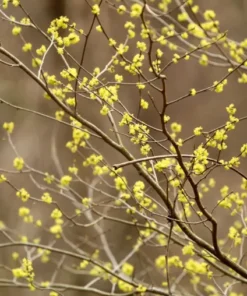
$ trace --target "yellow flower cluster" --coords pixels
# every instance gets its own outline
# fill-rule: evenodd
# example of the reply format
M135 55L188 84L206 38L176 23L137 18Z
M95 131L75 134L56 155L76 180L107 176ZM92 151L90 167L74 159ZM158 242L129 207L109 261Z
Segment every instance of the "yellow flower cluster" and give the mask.
M16 192L16 196L22 198L20 199L24 202L28 201L29 197L30 199L30 194L25 190L27 189L22 188Z
M56 236L56 238L60 238L61 234L63 230L62 227L63 221L62 216L62 212L60 210L56 209L54 209L51 214L51 218L54 219L55 223L54 225L50 227L50 232Z

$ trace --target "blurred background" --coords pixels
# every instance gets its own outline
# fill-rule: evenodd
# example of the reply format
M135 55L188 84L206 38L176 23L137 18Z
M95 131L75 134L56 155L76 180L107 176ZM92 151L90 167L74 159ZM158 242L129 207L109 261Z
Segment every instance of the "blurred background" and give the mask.
M65 143L71 139L71 129L48 119L1 104L0 109L0 124L11 121L15 122L15 130L12 137L14 145L19 153L28 165L40 171L47 172L60 176L67 172L67 167L74 161L80 161L65 148ZM233 74L228 80L227 91L218 94L209 91L187 99L171 106L168 111L173 121L181 123L183 127L182 137L188 137L196 126L203 126L205 130L210 130L224 123L227 119L225 108L231 103L235 104L239 117L246 115L247 106L246 95L246 85L237 83L237 74ZM44 113L53 116L57 109L55 105L43 98L43 90L19 69L8 67L0 62L0 98L13 104ZM221 79L227 72L227 67L201 67L195 58L170 67L166 73L167 79L167 95L169 100L173 100L187 93L191 88L200 89L212 85L213 81ZM92 21L92 16L89 7L85 1L73 0L68 1L64 0L22 0L21 2L38 26L45 31L53 19L63 15L68 16L70 20L76 22L78 28L83 28L87 33ZM200 0L196 1L202 11L213 8L219 20L222 33L226 31L229 38L239 42L246 38L247 12L247 4L245 0L232 1L228 0ZM0 219L13 230L14 235L28 235L31 239L40 238L45 242L50 243L45 234L38 228L31 227L24 223L20 223L17 213L22 201L17 200L15 193L7 184L0 185ZM111 248L118 262L130 251L137 231L120 224L116 228L112 222L105 222L103 227ZM86 52L84 67L90 71L97 67L103 68L110 59L114 52L108 45L103 35L93 30L89 40ZM125 42L125 33L123 26L128 16L120 18L107 3L103 3L100 18L108 35L120 42ZM30 67L30 57L21 51L22 43L19 37L14 37L11 33L12 28L8 22L1 19L0 24L0 44L19 58ZM67 234L70 240L76 245L81 245L83 250L91 250L102 243L100 235L96 230L75 228ZM221 170L216 170L213 175L217 181L217 186L205 202L208 206L218 200L219 189L226 183L233 191L238 189L241 179L237 175ZM238 153L240 147L246 140L246 122L242 121L238 126L236 132L231 133L229 140L229 148L224 155L226 159ZM4 130L0 130L2 140L0 147L0 167L3 171L8 170L13 171L13 160L15 153L10 146ZM93 108L87 101L79 102L78 109L80 113L108 133L110 127L99 113L99 109ZM28 189L32 195L39 197L42 191L31 180L29 174L17 174L13 173L10 180L17 188L24 187ZM147 244L133 262L138 270L148 265L152 259L162 252L161 248L153 248ZM51 51L45 65L45 70L50 74L58 75L63 68L63 63L56 53ZM121 99L129 109L137 113L139 101L135 100L135 91L130 87L125 87L121 93ZM60 272L56 281L78 285L82 285L89 280L86 276ZM119 163L124 159L107 146L96 140L95 145L107 159L110 164ZM29 28L23 31L23 36L27 42L32 42L34 48L38 48L45 42L35 30ZM225 236L232 221L224 212L219 212L217 218L221 224L219 236ZM11 255L14 249L0 249L0 263L13 268L17 264L11 261ZM141 112L140 118L154 126L159 126L159 119L154 109L152 112ZM44 205L37 206L34 201L32 208L32 213L35 217L40 218L51 213ZM44 267L45 273L43 281L51 279L54 268L62 258L54 255L54 262L50 263L50 268ZM73 213L74 205L70 205L70 200L57 196L60 206ZM82 45L72 47L71 52L77 61L80 61ZM16 289L7 287L0 290L0 295L10 296L16 294ZM76 188L81 196L88 196L88 187L81 184ZM7 13L14 16L18 19L23 16L17 9L10 8ZM93 179L92 175L84 168L82 177L90 183ZM184 149L186 153L190 153L196 142L191 141ZM164 65L170 60L171 54L165 48ZM4 278L7 274L11 278L10 272L0 268L0 278ZM18 290L19 296L29 295L28 290ZM129 168L129 175L134 180L139 177ZM161 276L151 280L154 285L160 282ZM35 295L49 295L42 291L37 291ZM143 258L146 253L151 257L145 262ZM0 234L0 241L4 242L7 238ZM67 295L82 295L71 291ZM247 168L242 164L241 168L244 172ZM127 148L135 149L126 142ZM151 276L152 268L146 273ZM69 267L74 262L66 262ZM67 247L63 241L60 246ZM98 285L107 285L101 281ZM129 55L134 54L132 48ZM0 59L5 59L0 54ZM86 150L85 155L90 153ZM160 102L156 104L161 107Z

